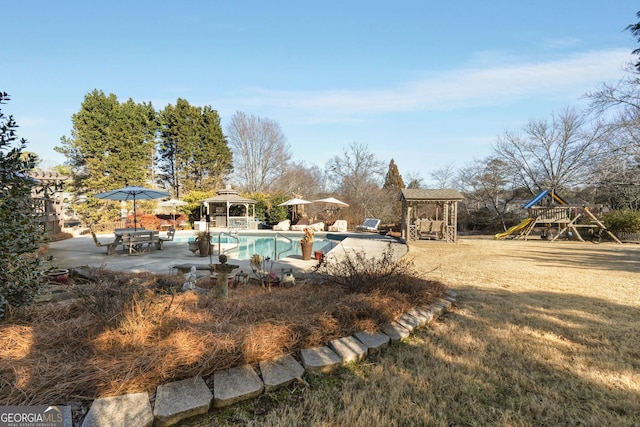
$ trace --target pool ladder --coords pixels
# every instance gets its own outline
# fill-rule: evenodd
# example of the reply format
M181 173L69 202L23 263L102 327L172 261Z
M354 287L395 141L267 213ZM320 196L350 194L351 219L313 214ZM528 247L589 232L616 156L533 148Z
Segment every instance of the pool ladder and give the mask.
M293 248L293 240L288 237L285 235L278 233L276 233L274 237L274 260L278 260L281 254L290 250ZM289 242L288 248L281 250L283 251L278 252L278 238L281 237Z
M240 244L238 236L233 234L229 232L223 232L225 231L218 233L218 255L223 254L226 252L229 252L238 248ZM230 237L236 241L236 245L234 247L228 248L224 251L221 250L221 239L222 235L226 235Z

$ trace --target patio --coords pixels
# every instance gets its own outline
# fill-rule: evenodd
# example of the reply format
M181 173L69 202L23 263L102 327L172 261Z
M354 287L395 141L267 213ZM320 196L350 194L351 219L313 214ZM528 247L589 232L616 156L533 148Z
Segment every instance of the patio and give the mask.
M195 230L176 231L176 241L165 241L162 250L152 249L147 253L131 257L128 252L118 250L112 255L107 255L105 249L96 246L90 234L50 243L48 254L52 256L55 267L71 269L79 266L99 267L115 271L132 272L149 272L159 274L176 274L172 266L178 264L189 264L208 265L210 261L209 257L201 257L190 252L187 241L180 242L180 238L195 237ZM366 235L355 233L340 233L339 237L347 237L331 251L328 256L338 257L344 256L344 252L363 251L369 256L378 256L382 254L389 243L393 243L397 256L403 256L407 250L405 245L395 239L379 235ZM292 270L296 277L310 272L316 264L316 260L303 261L301 257L294 255L274 261L273 271L278 273L282 270ZM240 265L232 274L241 272L251 273L250 261L234 259L233 253L228 253L228 263ZM245 234L271 236L277 234L270 230L253 230ZM278 232L290 236L301 236L301 232ZM316 238L322 239L333 233L316 233ZM212 232L229 232L226 228L215 229L211 228ZM218 263L217 255L212 255L213 263ZM241 230L240 235L244 234Z

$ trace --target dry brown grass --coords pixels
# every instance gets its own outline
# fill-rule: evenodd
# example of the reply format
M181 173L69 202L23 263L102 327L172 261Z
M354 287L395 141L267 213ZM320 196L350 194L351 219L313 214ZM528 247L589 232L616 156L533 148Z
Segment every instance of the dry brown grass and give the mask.
M459 292L458 306L429 327L418 331L406 341L332 376L305 377L312 387L294 386L283 392L269 394L250 402L184 424L192 427L213 425L308 426L613 426L640 426L640 245L627 245L532 241L500 241L464 238L459 244L420 242L413 245L409 254L426 279L440 280Z
M406 276L399 282L410 281L414 286L399 285L364 294L350 293L339 287L309 283L289 288L274 288L270 291L253 284L230 290L227 300L214 299L211 293L157 293L158 288L166 290L172 285L179 287L182 281L177 277L118 274L102 271L94 282L73 288L79 298L61 303L42 305L14 312L0 324L0 401L7 405L60 404L139 391L153 392L157 385L198 375L207 376L215 371L243 364L251 364L325 343L332 339L350 335L359 330L371 330L396 318L410 307L420 303L425 304L444 291L443 284Z

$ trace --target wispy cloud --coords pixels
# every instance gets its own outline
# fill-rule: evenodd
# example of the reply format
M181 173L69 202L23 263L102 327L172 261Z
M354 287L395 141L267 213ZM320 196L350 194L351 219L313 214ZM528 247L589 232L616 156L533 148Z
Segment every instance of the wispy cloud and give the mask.
M285 91L254 89L252 96L226 100L239 108L295 110L289 113L306 116L308 120L343 121L352 121L363 115L371 114L444 110L499 105L530 96L555 96L560 93L574 93L578 90L585 92L604 81L617 80L623 76L622 66L632 59L627 49L614 49L583 53L560 59L541 61L502 63L494 66L473 66L453 70L418 81L399 83L396 87L365 90Z

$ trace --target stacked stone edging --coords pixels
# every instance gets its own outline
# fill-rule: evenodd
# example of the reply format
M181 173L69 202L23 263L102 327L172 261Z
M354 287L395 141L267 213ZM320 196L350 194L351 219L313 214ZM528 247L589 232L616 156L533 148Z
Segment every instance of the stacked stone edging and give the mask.
M95 399L83 421L82 427L170 426L191 417L207 413L212 407L221 408L246 400L287 385L296 380L300 380L305 371L317 373L328 373L347 363L360 361L369 353L378 352L392 341L399 341L407 337L417 328L425 326L452 308L456 301L457 293L449 290L446 295L427 307L416 307L403 314L397 321L384 325L379 332L370 333L362 331L351 336L333 340L326 346L304 349L300 353L302 366L290 355L259 363L260 375L251 367L247 365L215 372L213 376L213 391L209 388L201 377L182 380L157 387L154 408L152 409L148 393L134 393L121 396Z

